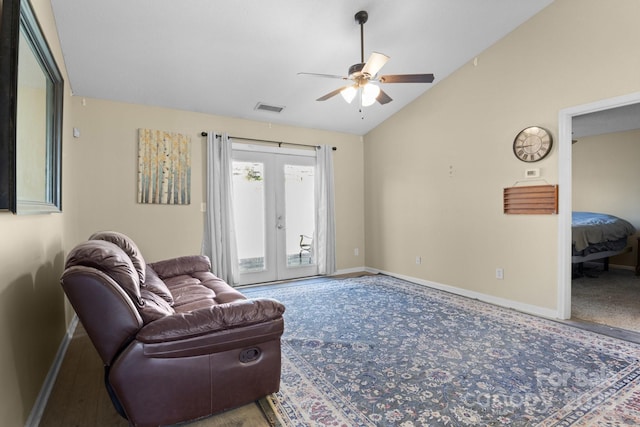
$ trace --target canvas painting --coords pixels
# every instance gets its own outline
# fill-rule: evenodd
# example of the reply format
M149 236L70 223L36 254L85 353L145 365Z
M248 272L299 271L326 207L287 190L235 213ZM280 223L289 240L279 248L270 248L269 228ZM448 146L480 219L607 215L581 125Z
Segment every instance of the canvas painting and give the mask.
M181 205L190 204L191 168L190 137L177 133L147 129L139 129L138 182L138 202L148 204L176 204Z

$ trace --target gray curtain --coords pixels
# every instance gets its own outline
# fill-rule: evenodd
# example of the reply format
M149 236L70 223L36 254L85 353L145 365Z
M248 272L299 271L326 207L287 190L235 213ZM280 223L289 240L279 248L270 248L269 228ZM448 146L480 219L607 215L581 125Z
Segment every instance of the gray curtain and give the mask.
M218 134L209 130L207 141L206 202L205 220L202 253L211 259L213 273L231 285L237 284L239 280L239 273L232 198L232 146L227 134Z
M316 219L317 229L317 236L316 247L317 253L318 273L324 275L330 275L336 271L336 252L335 247L336 241L335 220L334 197L333 154L332 146L323 145L318 148L316 155L316 199L317 215Z

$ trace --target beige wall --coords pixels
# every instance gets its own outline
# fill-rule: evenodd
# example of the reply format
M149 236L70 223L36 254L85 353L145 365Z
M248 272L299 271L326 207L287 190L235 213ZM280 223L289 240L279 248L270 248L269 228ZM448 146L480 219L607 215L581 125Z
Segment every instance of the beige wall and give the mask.
M2 212L0 216L0 235L2 239L0 246L0 411L2 425L13 426L24 425L51 366L66 329L64 297L58 281L64 263L63 242L63 214L20 216ZM66 75L49 1L45 0L30 0L65 79ZM64 114L65 127L71 115L67 109Z
M329 144L337 147L334 156L336 191L336 213L338 269L350 269L364 266L364 198L363 145L360 137L346 134L283 126L218 116L93 99L74 97L69 106L74 112L73 126L80 130L80 138L69 141L65 148L64 206L68 248L85 239L95 231L109 229L117 230L129 235L136 241L145 257L150 261L188 254L200 253L203 229L203 214L200 210L204 197L204 181L206 138L199 135L204 130L227 132L231 135L308 144ZM182 133L191 136L192 152L192 202L189 206L137 204L138 128L148 128ZM360 256L354 256L354 248L360 248Z
M591 0L557 0L551 5L479 56L477 66L470 62L367 135L365 139L365 206L366 264L370 267L490 296L548 310L556 309L557 289L557 245L558 221L555 215L503 215L502 210L502 190L523 179L525 169L533 166L541 169L542 178L553 185L558 182L558 154L556 146L547 158L531 166L519 161L512 154L512 141L520 130L531 125L545 126L558 137L558 110L640 90L640 56L635 54L640 27L634 23L640 12L640 3L635 0L619 0L614 3ZM495 279L495 270L504 267L504 280ZM422 256L423 264L415 265L415 256Z
M572 146L572 205L574 210L608 213L626 219L640 231L640 171L638 163L640 157L640 130L636 130L579 138L577 143ZM634 252L612 258L610 263L635 267L637 256L637 239L632 238L631 242L634 247Z

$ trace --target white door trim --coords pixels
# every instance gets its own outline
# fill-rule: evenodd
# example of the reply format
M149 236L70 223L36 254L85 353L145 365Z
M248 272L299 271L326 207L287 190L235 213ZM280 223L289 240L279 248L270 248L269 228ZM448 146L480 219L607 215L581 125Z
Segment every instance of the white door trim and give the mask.
M572 192L572 119L576 116L615 108L633 104L640 103L640 91L629 94L564 109L559 112L558 160L559 188L558 240L557 313L558 319L569 319L571 315L571 230Z

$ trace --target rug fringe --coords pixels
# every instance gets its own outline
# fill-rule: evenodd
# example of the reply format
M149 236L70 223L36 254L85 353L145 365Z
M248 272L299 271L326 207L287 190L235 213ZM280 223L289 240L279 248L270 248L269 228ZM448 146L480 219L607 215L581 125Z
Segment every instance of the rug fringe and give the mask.
M275 402L275 395L271 394L266 396L263 398L258 400L258 404L267 420L272 427L283 427L284 423L280 415Z

